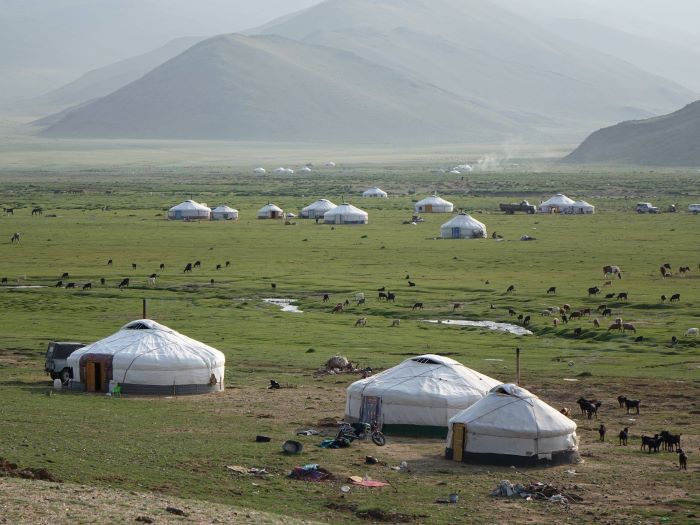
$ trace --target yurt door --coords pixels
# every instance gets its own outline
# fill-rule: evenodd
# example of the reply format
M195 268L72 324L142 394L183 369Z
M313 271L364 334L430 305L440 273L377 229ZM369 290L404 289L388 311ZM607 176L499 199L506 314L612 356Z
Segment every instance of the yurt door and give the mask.
M426 205L425 206L425 212L428 213L432 213L433 209L433 206L430 204Z
M360 414L360 421L364 423L371 423L376 422L380 429L382 425L381 416L381 397L373 396L363 396Z
M459 237L460 239L460 228L458 227L453 227L452 230L452 238L458 239Z
M463 458L463 454L465 445L466 431L465 425L462 423L454 423L452 429L452 441L451 445L453 453L453 460L456 461L461 462Z
M107 392L108 388L107 368L106 363L102 362L87 361L86 366L86 388L87 392Z

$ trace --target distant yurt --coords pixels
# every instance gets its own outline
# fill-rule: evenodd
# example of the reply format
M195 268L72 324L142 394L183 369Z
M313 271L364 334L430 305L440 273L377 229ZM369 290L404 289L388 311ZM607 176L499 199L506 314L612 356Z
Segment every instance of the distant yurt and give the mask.
M269 203L258 211L257 216L258 219L275 219L282 218L284 214L283 210L274 204Z
M310 166L304 166L300 171L301 173L308 174L312 172L312 168L308 167Z
M388 198L388 194L384 191L377 187L372 187L363 192L362 196L368 198Z
M348 203L344 203L324 213L324 223L329 224L368 224L368 213Z
M205 205L192 200L188 200L180 204L169 209L168 214L168 219L173 220L209 219L211 214L211 209Z
M578 200L565 212L573 214L595 214L595 206L594 206L583 200Z
M561 193L558 193L538 206L538 213L564 213L566 209L572 206L576 202Z
M326 199L319 199L308 206L302 209L301 214L301 218L314 219L323 219L325 213L337 207L334 203Z
M345 418L349 422L367 422L376 421L382 424L384 433L407 435L443 437L447 435L449 419L481 399L486 393L501 382L468 368L455 360L442 356L427 354L408 359L396 366L374 376L354 382L347 388Z
M487 238L486 226L469 215L465 213L460 213L452 219L441 226L441 237L444 239L464 239Z
M454 208L453 203L441 198L435 194L417 202L414 209L416 213L452 213Z
M239 216L238 210L223 205L217 207L212 210L211 215L211 220L237 220Z
M142 319L126 324L115 334L73 352L67 360L72 373L71 389L90 392L109 392L110 382L119 384L123 394L152 395L174 395L199 394L224 390L225 357L223 353L205 344L190 338L152 320Z
M450 419L446 451L446 458L469 463L524 466L540 466L572 463L578 461L578 439L576 435L576 423L528 391L513 384L504 384L493 388L485 397Z
M328 161L330 162L326 162L325 167L327 167L331 168L336 166L336 163L332 161Z
M265 169L266 168L261 167L257 167L253 170L255 174L265 174L267 173Z

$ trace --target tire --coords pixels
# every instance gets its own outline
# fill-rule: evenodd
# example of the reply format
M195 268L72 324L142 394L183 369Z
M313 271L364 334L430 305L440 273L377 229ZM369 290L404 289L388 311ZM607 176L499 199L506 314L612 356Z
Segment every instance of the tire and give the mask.
M380 432L378 431L374 431L376 432L372 432L371 438L374 444L378 446L383 446L386 444L386 440L384 435Z
M59 378L64 385L68 383L70 379L70 371L68 368L64 368L59 374Z
M58 376L55 372L51 371L53 372L50 372L50 376L52 380L54 380L58 378Z

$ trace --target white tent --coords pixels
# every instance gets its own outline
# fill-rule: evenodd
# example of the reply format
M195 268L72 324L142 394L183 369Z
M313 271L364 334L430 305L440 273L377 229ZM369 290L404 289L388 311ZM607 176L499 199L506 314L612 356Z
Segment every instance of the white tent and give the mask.
M345 416L348 421L368 421L376 420L382 423L385 432L403 434L445 436L450 418L479 400L492 388L501 382L479 373L450 358L429 354L408 359L396 366L374 376L352 383L347 390Z
M258 211L257 218L260 219L274 219L283 218L284 213L283 210L274 204L269 203Z
M372 187L363 192L362 196L364 197L373 198L388 198L388 194L379 188L377 187Z
M465 462L527 466L569 463L578 460L578 442L575 423L530 392L513 384L504 384L494 388L482 399L450 419L446 454L448 458Z
M538 210L539 213L563 213L567 208L571 207L574 203L574 201L562 193L558 193L549 199L539 205Z
M266 170L262 167L257 167L253 170L255 174L266 174Z
M307 174L312 172L312 171L311 167L307 166L305 166L299 171L302 173Z
M460 213L452 219L441 226L441 237L447 239L461 239L486 238L487 235L486 226L469 215L465 213Z
M565 210L565 213L574 214L595 214L595 207L587 202L582 200L579 200Z
M224 205L216 207L212 210L211 215L211 220L237 220L239 216L238 210L232 208Z
M110 381L120 384L124 394L161 395L175 395L205 393L224 389L225 356L222 352L151 320L144 319L131 322L124 326L115 334L73 352L67 360L72 373L71 389L93 392L107 392Z
M441 198L435 194L417 202L415 206L415 213L449 213L453 212L453 203Z
M342 203L342 204L326 212L323 217L326 224L368 224L368 213L348 203Z
M332 161L330 161L325 164L325 167L335 167L336 165L336 163Z
M320 199L306 207L302 209L301 214L301 218L316 219L323 219L325 213L337 207L334 203L326 199Z
M191 200L188 200L180 204L169 209L168 214L168 219L172 220L197 219L210 219L211 209L204 205Z

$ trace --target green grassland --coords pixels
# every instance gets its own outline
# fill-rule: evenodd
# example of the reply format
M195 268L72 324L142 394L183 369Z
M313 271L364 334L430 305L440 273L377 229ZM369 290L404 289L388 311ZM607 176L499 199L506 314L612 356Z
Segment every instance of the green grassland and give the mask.
M691 472L678 473L673 454L641 455L637 436L668 428L681 433L692 451L700 446L700 340L684 337L685 329L700 326L700 217L688 213L639 215L632 211L637 200L651 200L662 208L700 201L700 176L691 172L502 170L498 172L440 176L425 165L354 165L303 176L251 176L249 168L133 169L10 171L0 174L0 202L17 208L14 215L0 217L0 275L10 282L0 289L0 455L23 465L46 466L66 481L226 503L321 521L364 521L352 513L327 508L328 503L403 512L420 523L572 522L606 521L656 523L661 516L673 515L673 523L690 523L698 513L697 453L691 456ZM515 379L514 347L523 349L523 384L555 406L573 406L580 395L603 399L602 421L609 427L609 443L597 444L597 422L578 419L582 451L592 452L573 480L564 467L530 472L532 478L579 484L590 504L565 510L557 505L493 500L487 494L500 479L524 481L508 469L455 465L440 458L444 442L391 439L383 450L364 443L339 452L316 449L317 438L306 438L303 457L282 456L279 443L324 417L343 417L344 389L355 376L314 377L312 373L336 352L373 369L387 368L416 353L443 353L504 382ZM119 399L73 394L46 395L50 383L43 373L43 353L49 340L96 341L141 315L141 299L148 298L149 317L222 350L227 357L225 394L175 399ZM255 211L269 201L295 213L318 197L348 201L370 212L369 225L332 227L298 219L292 225L255 219ZM433 190L467 210L504 240L439 240L439 227L450 215L426 214L424 223L409 226L413 203ZM498 203L528 198L535 203L560 190L598 205L596 216L506 216L497 211ZM555 327L542 309L567 303L575 309L608 304L616 316L634 324L643 342L630 335L595 328L589 319ZM227 204L241 210L238 222L173 222L164 219L168 207L190 197L210 205ZM373 453L393 465L407 459L411 473L374 469L369 475L392 482L390 490L339 492L344 476L365 473L364 456ZM520 337L493 331L423 323L427 319L464 319L515 322L507 308L532 317L532 336ZM283 477L294 464L317 462L338 474L338 482L310 485ZM231 476L225 465L266 466L275 476L262 480ZM631 418L616 406L619 393L644 400L642 415ZM293 298L304 314L285 313L261 300L272 297ZM332 304L353 298L356 292L365 292L368 303L331 316ZM65 271L76 284L92 282L91 292L52 287ZM587 288L597 285L606 293L629 292L627 302L587 296ZM661 279L659 265L691 266L689 276ZM608 263L622 266L623 278L606 287L601 268ZM387 200L360 199L360 192L377 183L393 196ZM622 426L631 426L632 446L623 450L612 444ZM435 505L433 500L459 489L463 497L459 506ZM633 496L619 486L632 476L648 479ZM384 286L397 294L396 304L377 301L376 289ZM271 378L294 387L272 393L265 388ZM185 263L201 260L203 268L183 275ZM659 297L680 292L681 302L662 304ZM255 434L273 435L271 445L253 443ZM124 276L133 280L128 290L115 287ZM18 277L23 285L42 285L46 288L13 289ZM15 230L23 235L19 246L8 243ZM357 317L368 317L366 328L354 328ZM146 276L159 272L156 286L148 286ZM44 216L30 216L34 205L44 207ZM424 311L412 311L414 302L424 302ZM322 293L331 294L331 305L321 302ZM525 234L537 238L530 243L518 240ZM408 288L406 274L418 285ZM544 292L556 285L556 297Z

